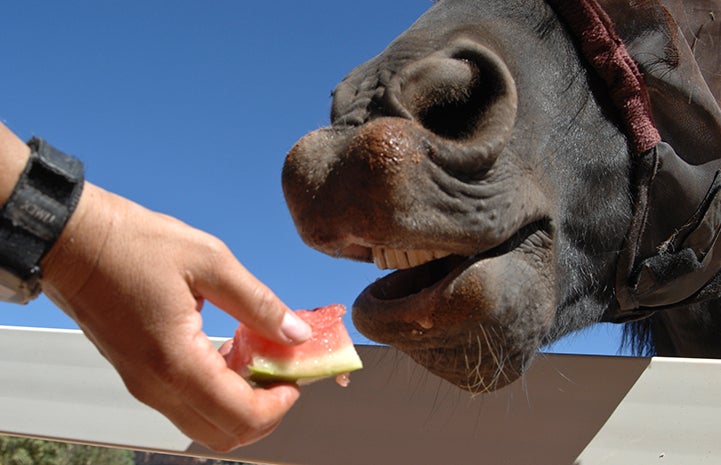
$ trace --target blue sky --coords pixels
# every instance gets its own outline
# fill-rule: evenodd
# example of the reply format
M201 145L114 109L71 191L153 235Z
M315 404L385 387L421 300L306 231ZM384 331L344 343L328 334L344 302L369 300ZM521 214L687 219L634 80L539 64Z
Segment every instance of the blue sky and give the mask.
M310 249L299 240L285 207L280 184L280 172L285 154L299 137L328 123L332 88L354 67L377 54L432 4L430 0L366 0L359 2L317 0L312 2L217 0L130 1L96 0L55 2L26 0L6 3L0 16L0 58L2 62L0 119L25 140L35 134L85 161L88 180L155 210L170 214L223 239L243 264L267 284L292 308L311 308L338 301L350 307L356 295L369 283L384 274L372 265L332 259ZM24 308L0 303L0 325L76 328L73 322L43 297ZM600 326L564 340L554 348L562 353L616 354L620 341L618 327ZM209 305L203 312L206 331L213 336L231 336L237 322ZM351 328L356 343L369 342Z

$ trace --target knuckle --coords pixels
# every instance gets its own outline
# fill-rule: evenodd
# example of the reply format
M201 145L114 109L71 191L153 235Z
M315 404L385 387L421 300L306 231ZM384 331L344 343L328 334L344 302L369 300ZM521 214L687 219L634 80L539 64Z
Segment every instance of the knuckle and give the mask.
M231 430L225 433L227 436L220 438L214 438L211 443L204 444L209 448L216 452L228 452L239 447L248 445L255 442L271 433L277 425L275 424L269 425L263 422L248 421L246 422L240 422Z
M127 390L132 396L141 402L147 404L151 404L151 399L146 384L142 382L136 378L124 378L124 383Z
M238 429L232 434L236 442L233 447L246 446L255 442L268 435L272 430L266 430L265 428L255 427L249 427L247 426L241 429Z
M246 445L256 441L268 435L276 429L281 422L281 418L274 414L270 414L266 411L258 411L254 409L243 420L237 423L230 433L241 445Z
M268 291L268 289L262 286L258 286L253 289L253 293L252 295L256 309L256 313L260 316L274 316L273 310L276 310L276 302L272 293Z
M205 444L205 446L217 453L226 453L231 451L244 444L236 440L228 438L230 439L216 440Z
M227 259L230 254L230 250L224 241L215 236L211 235L206 235L203 242L207 256L214 261L222 261Z

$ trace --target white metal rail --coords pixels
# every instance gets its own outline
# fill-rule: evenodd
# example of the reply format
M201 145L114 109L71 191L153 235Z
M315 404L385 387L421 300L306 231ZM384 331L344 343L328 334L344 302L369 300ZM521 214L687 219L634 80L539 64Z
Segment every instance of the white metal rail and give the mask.
M159 414L131 398L115 372L80 332L0 327L0 432L57 440L273 464L318 465L388 465L493 464L530 465L721 464L721 361L557 355L540 355L524 379L496 393L472 397L429 374L402 355L388 347L364 346L358 347L367 368L353 374L349 388L341 388L331 381L304 387L301 399L274 434L262 441L228 454L214 454L186 438Z

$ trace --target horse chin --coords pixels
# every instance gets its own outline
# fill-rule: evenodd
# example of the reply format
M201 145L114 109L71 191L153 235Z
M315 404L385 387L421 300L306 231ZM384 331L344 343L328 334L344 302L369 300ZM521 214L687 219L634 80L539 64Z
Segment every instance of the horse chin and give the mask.
M539 228L513 245L472 257L451 256L414 268L397 271L367 287L353 304L353 321L357 329L368 338L397 348L438 376L464 389L474 392L495 390L517 379L538 350L553 321L555 304L555 275L551 264L552 240L545 230Z

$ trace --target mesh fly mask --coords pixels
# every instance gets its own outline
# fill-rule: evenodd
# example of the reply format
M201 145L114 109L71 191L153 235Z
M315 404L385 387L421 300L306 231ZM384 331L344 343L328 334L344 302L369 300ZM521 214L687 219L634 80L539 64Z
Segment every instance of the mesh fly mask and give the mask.
M610 309L604 316L605 321L624 322L645 317L654 311L721 297L721 242L718 238L721 225L721 109L702 76L689 45L668 11L658 1L584 0L548 0L574 37L581 54L607 85L611 98L619 113L632 151L633 216L624 247L618 259L616 286L617 308Z

